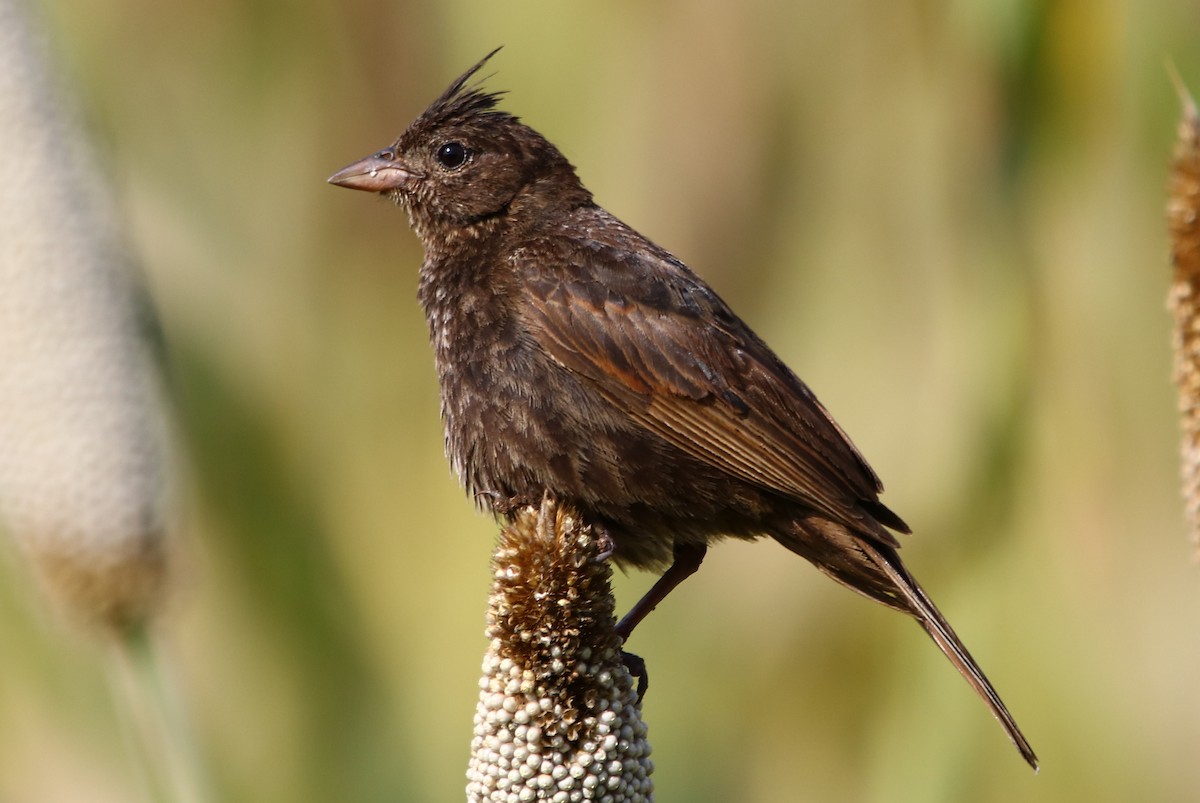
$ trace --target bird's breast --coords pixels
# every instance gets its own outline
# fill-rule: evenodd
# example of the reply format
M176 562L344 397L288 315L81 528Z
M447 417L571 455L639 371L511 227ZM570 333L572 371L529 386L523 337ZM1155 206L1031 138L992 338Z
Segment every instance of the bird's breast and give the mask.
M502 295L493 288L459 285L447 287L423 287L421 297L429 324L439 382L446 452L454 471L469 492L512 498L547 484L538 458L552 449L561 424L560 417L546 412L546 396L537 390L545 383L545 371L519 328L519 322Z

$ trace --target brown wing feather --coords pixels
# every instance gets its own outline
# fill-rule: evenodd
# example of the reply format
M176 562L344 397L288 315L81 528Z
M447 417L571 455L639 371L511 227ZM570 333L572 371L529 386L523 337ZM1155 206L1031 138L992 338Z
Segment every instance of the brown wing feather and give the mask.
M847 437L804 384L727 307L717 295L683 265L641 239L637 251L614 244L593 244L583 259L572 259L569 243L560 244L558 264L547 265L547 243L539 245L537 263L514 259L522 278L525 324L542 347L566 368L590 380L599 394L624 410L641 426L679 449L738 478L801 503L833 519L860 526L865 514L895 529L908 532L903 522L878 501L880 482ZM868 526L872 534L893 540L879 528ZM655 258L654 272L639 262ZM575 265L586 261L586 274Z

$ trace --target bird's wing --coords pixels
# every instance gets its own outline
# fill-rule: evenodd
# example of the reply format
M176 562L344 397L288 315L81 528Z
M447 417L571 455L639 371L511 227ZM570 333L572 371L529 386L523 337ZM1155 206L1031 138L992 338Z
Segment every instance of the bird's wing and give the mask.
M623 410L640 426L681 450L740 479L799 502L836 521L863 524L863 513L887 526L907 533L906 524L878 501L879 480L839 426L810 391L708 286L671 256L640 239L641 249L591 241L581 250L570 242L551 244L513 256L523 286L521 306L528 331L559 364L589 381L600 395ZM892 538L874 525L874 534Z

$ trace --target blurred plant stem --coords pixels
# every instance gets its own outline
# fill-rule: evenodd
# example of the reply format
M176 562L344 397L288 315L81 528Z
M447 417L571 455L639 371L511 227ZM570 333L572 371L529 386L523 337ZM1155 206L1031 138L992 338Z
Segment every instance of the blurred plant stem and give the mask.
M137 625L118 634L112 644L111 678L116 707L123 722L126 740L146 792L146 799L158 803L205 803L213 799L191 723L177 686L172 668L164 656L161 643L146 625Z

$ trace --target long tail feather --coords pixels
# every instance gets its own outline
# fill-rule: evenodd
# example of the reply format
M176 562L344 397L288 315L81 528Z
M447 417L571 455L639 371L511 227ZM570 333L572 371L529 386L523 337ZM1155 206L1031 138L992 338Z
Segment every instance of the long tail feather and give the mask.
M849 528L845 524L818 517L795 521L774 532L776 539L790 550L806 558L824 573L849 588L873 600L914 617L964 678L984 701L1026 761L1037 771L1038 760L1030 745L994 688L947 621L902 562L895 548L881 540L888 535L881 526L877 538Z
M889 548L880 548L866 542L860 542L861 549L892 582L896 591L908 603L909 611L960 673L984 701L1023 757L1036 772L1039 766L1037 756L993 686L948 622L900 560L899 556Z

